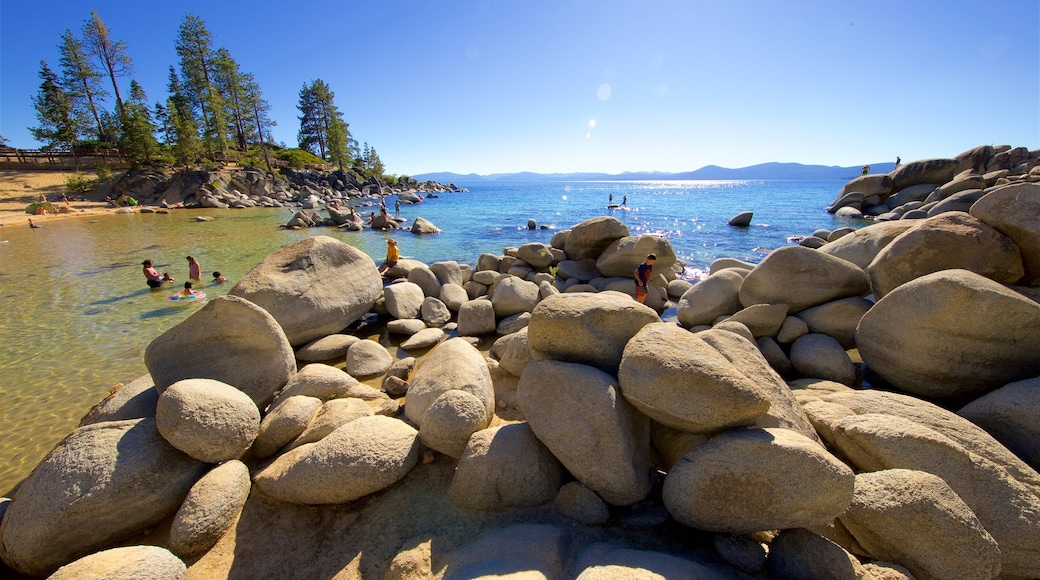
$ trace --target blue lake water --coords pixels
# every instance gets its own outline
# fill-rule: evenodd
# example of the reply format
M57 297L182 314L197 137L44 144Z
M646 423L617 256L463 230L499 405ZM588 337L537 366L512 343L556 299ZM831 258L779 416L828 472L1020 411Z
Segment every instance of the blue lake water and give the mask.
M346 232L329 228L291 231L277 227L290 217L285 209L176 210L171 214L105 215L47 221L42 229L30 230L23 219L7 219L0 236L0 292L0 495L11 488L116 384L144 375L143 350L153 338L190 315L200 305L171 303L165 299L174 289L153 292L145 287L140 262L151 258L161 271L168 271L181 283L187 278L187 254L196 257L203 264L203 289L210 298L223 294L263 257L284 245L311 235L331 235L366 252L377 264L385 254L385 232ZM419 205L402 205L401 216L410 220L421 216L442 229L444 233L419 237L403 231L396 234L403 256L429 263L447 259L473 264L481 253L501 254L503 248L535 241L548 243L555 232L592 217L610 215L625 223L633 235L655 234L667 237L692 274L720 256L756 262L772 249L785 245L789 236L810 234L816 229L863 225L829 215L823 210L845 183L841 181L661 181L643 182L456 183L469 192L442 194ZM732 228L725 223L742 210L755 212L750 228ZM231 282L219 286L205 281L212 270L220 270ZM610 195L618 205L627 197L626 208L607 210ZM527 230L531 219L550 228ZM199 214L216 218L209 222L194 221ZM363 214L376 208L360 207Z

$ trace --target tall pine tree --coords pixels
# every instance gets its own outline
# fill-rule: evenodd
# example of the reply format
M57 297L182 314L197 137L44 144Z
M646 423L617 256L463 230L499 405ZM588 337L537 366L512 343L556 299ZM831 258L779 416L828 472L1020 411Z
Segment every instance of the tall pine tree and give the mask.
M81 129L73 107L72 100L62 87L58 75L51 70L45 62L41 60L39 76L41 81L37 95L31 98L40 126L28 128L34 139L41 142L43 151L72 149L79 140Z
M227 149L227 115L225 102L217 88L215 81L215 55L211 35L202 19L192 14L186 14L181 24L175 46L179 58L185 95L192 104L193 109L198 109L201 114L201 124L205 137L207 148L211 153L225 153Z
M171 151L177 164L187 167L197 162L202 152L202 145L190 102L184 91L175 68L170 65L167 88L169 95L166 106L167 122L165 140Z
M100 108L109 93L102 88L102 74L92 65L90 57L83 42L74 36L71 30L67 29L62 37L62 42L59 46L62 75L62 86L72 100L72 106L77 116L92 119L96 127L96 140L104 142L112 142L112 137L103 123Z
M155 126L152 120L147 101L147 97L143 89L136 81L132 80L130 86L130 101L124 104L124 113L121 120L120 148L135 167L152 161L158 152L158 144L155 138Z
M83 36L86 48L91 57L97 60L101 68L110 79L116 100L116 118L121 117L124 113L124 104L116 77L124 77L131 76L134 72L131 58L126 54L127 44L124 40L113 40L108 30L96 11L92 10L90 20L86 21L83 28Z
M349 126L343 119L343 115L334 102L334 94L323 80L318 79L300 89L298 109L302 112L300 118L301 125L298 137L300 148L310 151L331 162L341 169L348 167L352 164L351 146L352 138L349 132Z

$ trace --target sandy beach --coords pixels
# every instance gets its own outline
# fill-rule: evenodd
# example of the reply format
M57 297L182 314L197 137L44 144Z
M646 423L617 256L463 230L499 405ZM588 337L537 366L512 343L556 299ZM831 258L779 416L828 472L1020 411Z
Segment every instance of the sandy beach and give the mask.
M66 185L69 178L75 176L75 172L18 170L0 170L0 224L6 226L27 225L29 218L42 222L58 219L112 212L116 209L96 200L106 195L115 179L108 183L97 186L94 191L86 195L87 201L77 201L80 196L69 195L71 207L69 213L48 214L37 216L31 216L25 213L26 206L35 201L42 194L53 203L62 191L67 191ZM87 177L94 177L88 173ZM55 203L56 207L61 204Z

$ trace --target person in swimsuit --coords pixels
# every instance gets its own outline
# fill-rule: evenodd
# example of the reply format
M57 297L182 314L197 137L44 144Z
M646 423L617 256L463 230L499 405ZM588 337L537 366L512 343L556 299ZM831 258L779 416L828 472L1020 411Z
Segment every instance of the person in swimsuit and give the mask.
M198 292L193 290L193 283L189 281L184 283L184 289L180 293L181 295L186 297L191 296L198 294Z
M201 268L199 263L191 256L186 256L189 266L189 279L197 282L201 280Z
M640 303L644 303L650 283L650 279L652 274L652 269L656 259L656 254L648 254L644 262L639 265L635 271L635 294L636 300Z
M213 278L213 282L219 284L226 282L228 280L218 271L214 271L212 274Z
M163 283L162 276L158 270L153 267L153 262L150 260L146 260L142 262L143 268L143 273L146 278L146 282L149 287L154 289L161 287Z

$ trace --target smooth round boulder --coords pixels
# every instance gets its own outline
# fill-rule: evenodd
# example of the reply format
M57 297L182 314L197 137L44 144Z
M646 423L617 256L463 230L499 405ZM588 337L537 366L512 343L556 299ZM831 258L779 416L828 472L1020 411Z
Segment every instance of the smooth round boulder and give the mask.
M770 577L780 580L788 580L824 578L874 578L864 573L862 566L856 558L840 546L828 539L803 528L782 530L770 543L767 564Z
M1008 384L977 399L958 410L957 414L982 428L1034 469L1040 471L1040 422L1036 421L1040 414L1040 378L1033 378Z
M1040 183L1016 183L989 190L986 195L973 204L969 210L971 214L993 228L1012 239L1021 250L1026 275L1021 284L1031 286L1040 286Z
M699 281L683 294L677 304L676 314L678 322L686 328L691 328L698 325L712 324L718 317L735 313L742 308L739 298L739 291L744 278L735 268L726 268L718 271Z
M798 319L804 322L808 332L823 334L834 338L845 349L851 349L856 348L855 339L855 331L863 315L873 306L873 302L861 297L850 297L826 303L804 310L796 315Z
M562 260L557 266L557 276L564 280L575 279L583 283L588 282L595 278L602 276L597 268L595 259L590 258L582 260Z
M534 310L528 328L528 341L534 358L576 363L590 365L615 375L621 362L621 356L626 344L642 328L648 324L660 322L660 318L654 310L633 300L628 296L614 292L559 294L543 299Z
M46 576L61 566L135 535L160 522L174 513L191 487L208 467L174 448L159 433L152 418L97 423L78 428L62 440L19 486L2 520L0 554L5 564L20 573L32 576Z
M278 406L272 408L264 418L260 425L259 431L253 446L253 453L256 458L263 459L275 454L283 447L303 432L315 414L322 407L322 401L318 398L302 395L296 395L285 398Z
M451 284L461 287L464 282L463 268L455 261L441 261L430 264L429 268L436 276L438 280L442 285Z
M92 408L80 421L80 426L99 422L154 417L159 394L154 387L154 381L147 374L126 384L117 384L106 398Z
M738 227L746 227L750 226L753 216L753 212L749 211L745 211L737 214L727 221L727 225Z
M170 530L169 549L176 554L186 557L201 553L211 548L232 526L245 505L251 486L249 470L241 461L231 460L216 467L200 479L191 489L174 517Z
M500 368L516 377L520 377L525 367L533 359L528 340L528 331L526 327L516 332L505 336L497 340L493 349L500 352L499 361Z
M579 482L573 481L561 486L554 502L554 506L558 512L567 517L587 525L599 526L607 523L609 519L609 510L607 504L593 491Z
M443 230L440 229L431 222L421 217L416 217L413 222L412 226L410 228L411 233L416 235L433 234L439 233Z
M257 435L261 419L259 410L254 402L246 394L230 385L211 379L186 379L173 384L159 396L156 411L156 425L161 435L177 449L198 460L209 463L219 463L240 457L252 444Z
M968 270L1002 283L1014 283L1024 275L1021 253L1017 245L1008 237L968 214L955 212L918 221L916 226L897 237L877 255L867 268L871 287L876 297L881 298L902 284L927 274L943 270L957 269Z
M271 254L262 260L229 291L231 295L244 298L269 312L284 330L289 342L297 346L340 331L371 309L382 290L381 278L371 257L355 247L328 236L312 236L293 243Z
M282 455L255 476L254 481L260 491L278 500L298 504L332 504L349 502L388 487L405 476L418 461L419 455L416 430L401 420L377 415L357 419L340 427L316 443L301 446Z
M775 337L787 316L788 308L786 304L755 304L742 309L721 322L740 323L746 327L754 339L761 337Z
M428 447L456 459L461 457L472 434L489 426L492 418L487 412L484 402L469 392L453 389L443 393L431 404L419 429L419 440Z
M566 238L563 249L570 260L597 259L600 255L610 244L619 239L630 235L628 228L624 223L614 217L602 216L583 221L572 228Z
M245 299L234 296L221 296L208 301L203 307L188 318L154 339L145 350L145 364L160 393L175 382L185 379L209 378L231 385L249 395L259 409L265 407L274 395L296 371L296 360L291 346L277 321L263 309Z
M457 321L458 326L457 331L459 336L479 336L495 333L497 325L494 307L490 300L481 299L479 300L471 300L461 305L458 312Z
M563 471L561 464L536 437L527 423L514 423L476 431L464 447L447 493L448 500L457 507L484 512L543 505L553 500L562 481Z
M407 351L419 350L429 348L444 340L446 333L440 328L426 328L414 334L400 344L401 349Z
M911 571L915 578L928 579L958 578L983 580L996 577L1001 571L1001 553L996 541L986 530L972 511L944 480L928 473L901 468L856 475L855 490L849 509L839 517L841 523L873 558L898 563Z
M837 382L851 387L856 382L856 370L844 347L835 339L827 335L815 333L809 333L795 340L791 345L790 358L791 363L796 371L803 376Z
M351 376L365 378L383 374L387 371L393 362L393 356L380 344L373 340L362 340L351 345L346 354L346 370Z
M880 222L855 230L851 233L826 244L817 250L820 252L843 259L865 269L879 252L898 236L916 225L913 221L895 220L897 221Z
M822 445L791 430L750 428L727 431L694 448L675 465L665 478L662 498L668 511L678 522L701 530L737 534L766 530L794 528L825 524L844 512L852 499L855 476L850 468L826 451Z
M390 284L383 291L387 312L396 319L405 319L418 318L425 295L421 286L411 282Z
M363 399L368 401L384 399L386 395L375 389L362 383L341 369L322 363L312 363L305 366L291 378L284 388L280 391L268 410L268 414L290 397L299 395L313 397L324 401L333 398L346 398L351 397Z
M898 192L908 187L920 184L944 184L952 180L957 170L959 163L956 159L927 159L907 163L897 168L890 174L892 178L892 191Z
M346 353L351 344L361 339L355 336L342 334L333 334L315 340L296 350L296 357L298 361L307 362L323 362L341 359Z
M304 430L290 444L288 448L290 450L307 443L312 443L320 440L342 425L359 418L373 415L372 411L363 400L354 398L336 399L325 402L314 414Z
M1040 357L1036 355L1040 337L1040 304L993 281L967 270L947 270L927 275L902 285L877 302L862 318L856 332L856 342L863 360L869 368L900 390L923 397L979 396L1008 383L1040 375Z
M496 287L491 301L496 317L501 318L524 312L531 312L539 302L539 290L538 285L514 276L510 276L501 280Z
M554 260L550 246L537 242L531 242L520 246L517 250L517 256L536 270L546 268L552 264Z
M534 360L527 365L517 385L517 396L526 418L535 434L574 477L601 496L607 502L616 505L628 505L645 498L652 488L649 458L649 425L647 420L619 394L616 379L603 371L586 365L546 360ZM569 385L561 390L558 385Z
M489 369L482 353L463 338L453 338L439 344L418 364L408 388L405 409L406 418L416 425L422 426L429 407L445 392L456 389L468 392L483 403L487 416L491 417L494 412L494 388Z
M423 264L423 266L411 269L408 273L406 281L418 285L423 291L425 297L434 297L439 296L441 285L435 273Z
M182 580L187 578L187 568L183 561L165 548L158 546L141 545L114 548L89 555L59 568L54 574L48 576L48 580L80 580L88 578L92 580Z
M388 321L386 327L388 333L410 336L426 328L425 321L418 319L410 318L408 319L397 319Z
M458 312L463 304L469 301L469 297L465 289L462 285L451 283L446 283L441 286L440 294L438 297L444 304L450 312Z
M660 322L646 325L628 343L624 350L618 375L620 389L626 400L649 417L667 426L694 433L706 433L729 427L750 425L766 414L770 404L765 388L738 370L725 356L699 336L671 324Z
M596 267L604 277L617 277L634 278L634 272L650 253L657 256L653 269L655 273L667 271L676 263L676 257L674 249L669 241L664 237L653 235L642 235L638 236L627 236L619 239L607 246L596 260Z
M870 290L866 275L859 267L847 261L800 246L785 246L772 251L744 279L739 292L740 303L746 306L757 304L788 304L791 315L808 308L834 300L851 296L862 296L868 294Z

